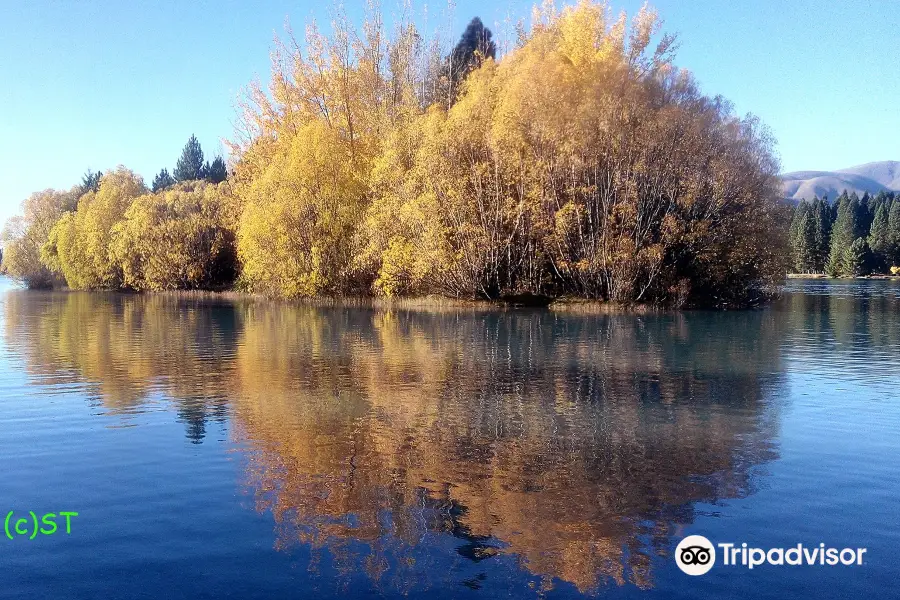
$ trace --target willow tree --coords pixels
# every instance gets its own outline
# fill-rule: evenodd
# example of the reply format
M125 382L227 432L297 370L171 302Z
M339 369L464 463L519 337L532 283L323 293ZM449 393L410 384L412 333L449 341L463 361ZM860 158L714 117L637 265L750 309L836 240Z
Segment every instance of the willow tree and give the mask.
M121 268L112 256L110 250L115 225L121 220L135 198L147 192L141 177L121 166L115 170L108 172L102 177L97 192L89 192L81 197L76 211L67 213L55 224L41 253L42 261L55 272L62 274L70 287L81 289L118 288L122 282Z
M369 14L361 32L354 32L343 14L335 20L331 37L323 36L313 24L307 30L305 50L292 38L280 43L273 61L273 83L268 93L257 87L251 89L242 122L244 133L232 145L233 154L240 157L235 169L235 190L245 209L238 229L238 251L243 265L242 282L250 289L275 295L302 296L367 291L371 278L355 270L356 231L367 206L371 166L392 126L418 107L412 65L418 38L410 24L403 25L397 39L389 42L379 14Z
M380 272L378 282L425 271L439 274L439 279L421 281L420 293L433 286L456 295L493 297L520 291L578 295L627 302L636 301L742 303L785 273L786 237L778 221L784 217L777 201L777 163L772 154L770 137L754 118L737 118L725 100L702 96L690 75L672 67L673 37L663 36L652 46L660 24L656 14L645 8L631 21L610 19L605 5L584 2L561 11L538 12L534 27L521 46L498 63L490 59L469 75L458 102L448 111L422 117L424 131L404 143L419 144L413 151L395 152L390 170L405 172L371 208L381 214L381 228L369 239L382 244L391 273ZM424 244L441 264L423 268L422 232L435 232L442 239ZM380 202L396 203L397 190L402 190L406 205L385 211ZM397 232L406 215L418 215L404 232ZM397 268L405 249L407 265Z
M606 5L585 1L571 8L537 10L535 23L517 48L497 62L486 51L471 68L452 107L441 101L423 109L424 88L432 61L411 24L399 26L393 40L385 35L378 15L370 16L358 34L339 18L329 38L309 28L305 50L291 40L276 51L271 90L252 90L240 137L233 145L237 194L245 207L237 235L244 280L251 289L288 296L365 292L393 295L437 292L456 296L494 298L513 293L569 294L623 302L742 304L755 299L786 272L787 239L770 136L754 117L737 117L727 101L702 95L690 74L673 66L674 38L660 34L658 16L646 7L631 20L611 18Z
M144 195L137 198L125 212L121 221L114 226L110 255L122 272L122 286L137 290L203 289L222 289L233 283L237 270L235 247L234 217L230 195L226 186L195 181L180 184L161 193Z
M11 218L5 225L2 235L4 244L3 265L4 271L12 277L21 281L31 288L50 287L60 282L60 277L44 264L41 259L41 249L46 243L57 220L70 211L74 210L80 194L80 186L75 186L71 191L61 191L49 189L33 194L22 203L22 215Z

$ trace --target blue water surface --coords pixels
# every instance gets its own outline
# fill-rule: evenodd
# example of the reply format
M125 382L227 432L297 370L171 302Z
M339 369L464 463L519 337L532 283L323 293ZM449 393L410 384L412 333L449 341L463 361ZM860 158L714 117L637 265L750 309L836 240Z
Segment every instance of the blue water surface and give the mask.
M0 598L526 598L752 598L892 596L900 571L894 553L900 545L900 284L888 281L791 280L782 299L763 310L636 315L567 314L545 310L388 310L308 307L282 303L128 294L26 291L0 279L0 517L75 511L70 530L49 535L0 537ZM688 534L757 547L817 546L867 548L863 565L726 567L720 562L700 578L682 574L672 557L676 544Z

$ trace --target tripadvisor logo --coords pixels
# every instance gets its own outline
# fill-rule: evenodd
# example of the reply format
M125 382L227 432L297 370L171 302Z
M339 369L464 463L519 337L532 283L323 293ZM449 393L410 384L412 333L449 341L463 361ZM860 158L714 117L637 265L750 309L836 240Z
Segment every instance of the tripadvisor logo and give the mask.
M703 536L697 535L691 535L686 537L680 542L676 548L675 555L676 562L680 569L687 574L693 576L702 575L706 573L714 566L716 558L715 548L711 542Z
M676 565L686 574L696 576L705 574L715 565L718 547L722 566L741 566L751 569L762 565L791 566L807 565L812 566L862 565L867 548L842 548L826 547L824 543L811 547L800 544L786 548L779 547L767 549L751 547L747 544L723 543L713 544L709 539L699 535L689 535L677 545L675 552Z

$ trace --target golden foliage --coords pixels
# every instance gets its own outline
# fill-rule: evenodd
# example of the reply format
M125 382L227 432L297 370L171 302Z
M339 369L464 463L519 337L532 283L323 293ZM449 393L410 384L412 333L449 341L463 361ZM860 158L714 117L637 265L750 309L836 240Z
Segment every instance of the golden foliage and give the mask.
M29 287L50 287L57 281L53 271L41 261L41 249L46 242L55 223L65 212L73 210L78 198L77 189L65 192L48 189L31 195L22 205L23 215L9 219L1 236L4 243L3 254L3 267L5 272L14 278L21 280Z
M280 138L261 173L238 188L245 208L238 231L238 252L243 265L242 279L251 289L265 293L290 297L346 292L351 282L349 267L353 253L351 246L354 222L360 213L366 189L356 169L351 144L321 121L311 121L286 140Z
M79 199L77 211L65 215L54 227L42 252L46 264L51 265L64 275L66 282L71 288L84 289L116 288L123 284L122 269L111 252L114 227L123 217L135 198L147 192L142 179L131 171L120 166L102 177L98 192L89 192Z
M531 32L520 31L519 45L498 61L480 56L460 86L444 89L434 44L428 45L405 16L390 37L377 10L371 10L357 32L340 9L328 37L310 24L303 47L291 35L274 51L271 88L251 87L232 149L234 177L228 188L192 187L150 196L139 177L121 167L103 177L99 191L83 195L75 212L54 208L62 202L50 192L40 217L10 223L6 268L48 284L57 272L74 288L219 288L240 269L239 287L273 296L420 295L436 293L463 298L495 298L526 293L554 296L572 295L628 303L739 305L755 301L786 273L787 239L771 137L754 117L738 118L727 101L702 95L690 74L673 66L674 37L660 34L659 16L646 6L630 20L623 14L613 19L606 3L584 0L559 11L549 3L536 10Z
M141 195L134 201L113 229L113 239L110 249L111 257L122 269L122 285L137 290L198 289L211 289L220 288L234 281L237 260L234 254L234 231L229 213L230 196L227 182L216 185L200 181L178 184L161 193Z
M296 296L364 289L383 295L438 293L493 298L512 293L572 294L624 302L744 302L783 274L785 241L777 207L776 163L768 134L754 118L738 119L727 102L702 95L689 74L672 66L673 37L658 35L660 23L655 11L644 7L632 20L610 17L607 5L586 0L558 11L548 6L536 12L534 29L499 63L487 59L469 75L455 104L423 110L415 92L422 83L406 68L382 73L380 20L369 21L358 38L339 20L331 40L311 28L306 58L297 47L277 55L271 99L257 89L251 96L257 109L246 114L250 139L239 150L244 185L238 191L247 207L240 225L241 255L250 287L270 294ZM407 29L387 51L404 50L403 65L425 62ZM319 183L319 172L331 173L330 186Z

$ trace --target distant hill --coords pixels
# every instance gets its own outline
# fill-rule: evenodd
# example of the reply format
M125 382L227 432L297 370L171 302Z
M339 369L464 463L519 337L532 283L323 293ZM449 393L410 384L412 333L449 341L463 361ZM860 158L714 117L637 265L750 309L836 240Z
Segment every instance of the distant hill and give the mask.
M803 199L812 200L816 195L820 197L826 196L832 201L845 190L849 193L855 192L861 196L866 192L876 194L881 191L900 191L900 161L878 161L835 171L800 171L782 174L784 197L796 201Z

